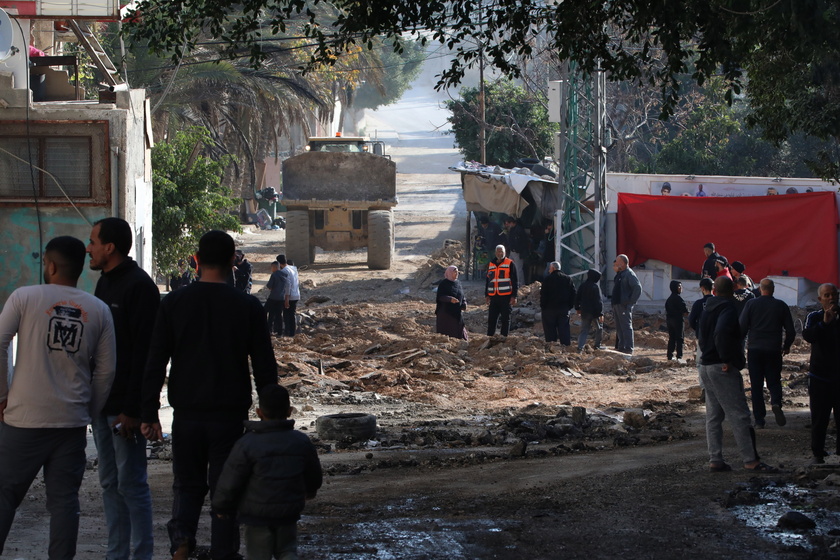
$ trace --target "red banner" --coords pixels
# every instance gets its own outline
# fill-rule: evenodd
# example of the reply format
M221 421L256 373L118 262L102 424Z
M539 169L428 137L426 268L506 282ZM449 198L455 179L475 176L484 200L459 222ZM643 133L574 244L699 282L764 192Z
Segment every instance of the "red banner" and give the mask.
M731 262L736 260L745 263L747 274L756 282L769 275L803 277L818 283L838 283L838 214L836 196L831 191L789 195L745 197L671 197L619 193L618 198L617 225L617 249L628 256L631 267L652 258L699 274L704 260L703 245L713 241L718 252Z

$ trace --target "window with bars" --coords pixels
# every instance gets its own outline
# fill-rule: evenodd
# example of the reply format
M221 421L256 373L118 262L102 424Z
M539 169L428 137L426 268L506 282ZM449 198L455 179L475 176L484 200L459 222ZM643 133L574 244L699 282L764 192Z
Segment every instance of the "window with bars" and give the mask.
M53 122L44 122L14 123L0 131L0 204L23 203L36 199L47 204L103 204L109 201L108 149L107 122Z

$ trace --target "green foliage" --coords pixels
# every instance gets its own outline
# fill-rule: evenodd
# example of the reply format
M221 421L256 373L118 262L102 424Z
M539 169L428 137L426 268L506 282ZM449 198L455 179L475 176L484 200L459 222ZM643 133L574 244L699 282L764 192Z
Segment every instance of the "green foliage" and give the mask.
M511 166L520 158L540 158L553 152L553 135L559 128L558 124L549 122L546 107L528 91L508 80L500 80L485 85L486 107L486 164L493 165ZM481 160L480 134L481 126L479 103L479 88L464 88L461 92L461 100L446 101L446 106L453 114L448 118L457 144L466 160Z
M221 54L233 58L246 56L256 66L272 53L266 42L296 19L309 42L305 70L335 65L342 54L362 46L371 50L383 36L400 49L408 39L439 43L456 52L450 67L441 74L439 87L458 85L466 70L483 59L509 77L519 77L523 67L543 49L554 52L560 61L575 60L584 73L603 68L610 80L652 85L660 91L662 117L673 115L683 91L681 77L690 72L692 82L701 85L719 75L726 87L724 100L731 104L746 83L750 83L753 112L749 122L778 143L800 132L837 143L840 126L840 32L840 6L836 0L784 0L759 2L748 0L613 0L608 2L520 0L474 0L407 2L402 0L313 2L303 0L145 0L130 17L140 16L126 26L128 33L176 59L183 48L193 51L204 33L222 42ZM836 177L840 155L834 147L813 155L824 175Z
M356 90L354 104L358 108L376 109L381 106L392 104L400 99L421 70L425 54L425 49L419 42L411 41L405 43L401 51L397 52L392 44L381 44L378 48L378 53L384 72L381 88L367 81Z
M175 270L178 260L195 253L200 236L212 229L235 231L241 230L237 217L229 214L228 210L237 206L240 201L231 197L231 189L221 184L225 168L234 160L230 155L214 159L201 155L201 150L212 142L206 129L195 127L178 132L170 141L156 144L152 151L153 181L153 257L157 271L167 273Z

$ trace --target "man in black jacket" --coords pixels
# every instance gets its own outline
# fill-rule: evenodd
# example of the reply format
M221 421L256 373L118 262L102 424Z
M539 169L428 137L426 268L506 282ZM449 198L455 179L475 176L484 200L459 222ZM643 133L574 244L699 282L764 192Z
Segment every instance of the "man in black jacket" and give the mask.
M815 463L824 463L826 434L833 410L836 423L840 423L840 358L840 310L838 288L832 284L822 284L818 291L818 299L822 308L807 315L802 337L811 344L811 350L809 374L809 392L811 415L811 447ZM840 438L837 438L836 451L840 456Z
M603 328L603 298L599 283L602 275L598 270L590 269L587 273L587 278L578 290L574 307L581 318L581 329L578 340L578 351L582 351L587 339L590 326L594 321L595 329L595 337L593 343L593 349L601 349L601 344Z
M200 238L197 258L201 273L199 281L170 294L162 301L152 336L151 346L143 383L141 416L143 434L152 441L161 439L162 431L158 416L160 393L166 374L167 363L171 360L168 385L168 399L174 410L172 432L173 474L173 517L167 525L174 560L186 560L194 549L197 528L208 487L212 495L223 466L235 442L241 437L252 401L250 361L256 390L277 382L277 366L262 306L256 297L242 293L226 283L231 275L235 249L233 239L223 231L210 231ZM238 558L239 530L237 521L212 516L210 555L214 560Z
M743 334L748 336L748 363L754 419L757 427L764 427L766 412L763 390L765 379L770 395L771 407L778 425L783 426L787 423L782 408L782 386L781 382L782 356L789 353L796 334L790 309L784 302L773 297L775 286L771 279L767 278L760 281L761 297L747 300L740 317L740 327ZM784 329L784 341L781 340Z
M98 457L98 471L103 493L104 508L108 537L106 557L110 560L151 560L153 553L153 532L151 494L147 480L146 441L140 432L140 398L144 367L147 358L151 334L160 300L159 290L151 278L128 254L132 246L132 232L129 224L120 218L110 217L94 223L87 251L90 257L90 269L102 271L94 293L109 306L113 317L117 347L117 364L115 378L109 397L101 414L93 419L92 426Z
M571 342L569 319L569 314L575 303L576 290L570 277L561 271L561 264L555 261L549 264L549 273L542 284L540 291L540 304L545 340L549 342L559 341L567 347Z
M288 390L279 385L267 385L259 394L258 422L246 421L246 433L235 445L220 477L212 503L217 515L222 518L237 515L241 523L245 525L246 558L280 558L295 557L297 545L296 524L307 500L314 498L322 483L322 471L317 452L307 435L294 429L294 421L290 419L290 402Z
M776 472L776 469L760 462L755 446L755 433L750 422L750 415L744 395L743 382L740 371L745 365L741 334L733 294L733 281L726 277L719 277L714 282L714 296L708 299L700 319L698 335L701 352L699 369L701 382L706 393L706 420L707 442L710 459L710 471L717 472L732 470L723 458L723 438L722 423L725 417L729 420L745 469L763 472Z
M716 260L721 256L716 252L714 243L709 242L705 244L703 249L705 257L704 263L701 270L701 278L711 278L713 281L717 276Z

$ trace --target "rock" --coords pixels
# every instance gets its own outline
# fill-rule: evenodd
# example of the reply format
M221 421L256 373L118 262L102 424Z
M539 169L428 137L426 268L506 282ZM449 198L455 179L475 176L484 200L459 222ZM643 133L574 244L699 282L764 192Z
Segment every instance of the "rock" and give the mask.
M797 511L789 511L780 518L777 523L778 527L782 528L805 531L816 527L816 523L809 517Z
M325 303L332 300L329 297L321 295L316 295L307 299L305 303L306 306L313 304L321 303Z
M583 424L587 418L586 409L587 408L583 407L576 406L572 408L572 420L575 425L579 426Z
M642 356L635 356L631 358L632 362L639 368L654 366L656 365L656 362L652 359L648 357Z
M642 409L629 409L624 412L623 421L625 425L633 428L640 429L644 428L647 424L647 420Z
M705 400L705 394L704 389L699 385L688 387L687 394L688 400L693 401L701 401Z
M519 440L510 448L509 455L512 457L521 457L525 456L527 449L527 443L523 440Z

